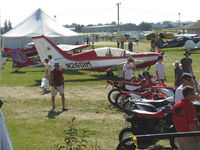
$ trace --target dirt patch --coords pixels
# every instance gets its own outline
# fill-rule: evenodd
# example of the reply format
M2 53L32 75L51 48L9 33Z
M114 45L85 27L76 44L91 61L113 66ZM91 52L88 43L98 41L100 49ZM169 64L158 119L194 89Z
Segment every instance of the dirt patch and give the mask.
M107 95L106 94L109 90L110 88L105 89L105 85L97 85L93 86L65 86L65 94L67 99L76 99L89 100L102 99L106 99ZM21 86L13 87L5 86L1 86L0 91L1 95L0 98L5 99L9 98L20 99L48 99L50 98L50 94L41 95L41 88L39 87L25 87Z

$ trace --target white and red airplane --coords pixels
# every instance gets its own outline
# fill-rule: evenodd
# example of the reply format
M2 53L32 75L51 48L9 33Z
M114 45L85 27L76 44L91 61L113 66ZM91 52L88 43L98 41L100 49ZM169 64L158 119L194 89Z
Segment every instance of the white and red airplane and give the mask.
M158 61L158 56L161 55L160 51L154 52L133 53L122 49L109 47L98 48L91 50L87 50L80 53L72 54L65 52L57 46L45 36L39 36L35 37L32 37L35 46L42 62L49 56L47 55L52 55L53 59L61 65L61 68L71 70L80 70L95 71L100 72L117 70L118 67L126 62L128 57L133 57L133 60L134 58L136 64L136 68L144 68L149 67L154 64Z

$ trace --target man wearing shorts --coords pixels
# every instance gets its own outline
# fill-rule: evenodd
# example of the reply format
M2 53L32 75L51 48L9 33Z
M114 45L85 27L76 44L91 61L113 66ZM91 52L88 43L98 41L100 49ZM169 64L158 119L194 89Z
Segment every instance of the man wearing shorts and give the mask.
M66 111L68 109L66 108L65 107L65 103L64 88L64 80L63 71L64 70L60 69L60 65L59 63L55 63L54 65L54 69L52 70L51 71L52 86L51 91L51 93L52 97L51 95L52 105L52 110L56 109L55 108L55 97L57 94L58 91L61 97L62 103L62 111Z

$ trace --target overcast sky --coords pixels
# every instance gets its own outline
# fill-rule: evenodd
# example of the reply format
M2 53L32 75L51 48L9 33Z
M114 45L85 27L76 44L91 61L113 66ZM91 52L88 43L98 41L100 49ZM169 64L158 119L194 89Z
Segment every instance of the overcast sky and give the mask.
M40 8L48 15L53 18L56 16L56 22L63 25L66 24L76 23L86 25L91 24L106 23L110 23L113 21L117 21L117 3L121 2L119 10L120 14L120 22L125 23L133 23L138 24L142 22L151 22L174 21L178 21L180 16L180 21L193 21L200 20L199 9L200 4L200 0L190 0L188 1L180 0L126 0L0 0L0 13L1 26L6 19L11 21L13 27L18 24L25 19L36 10Z

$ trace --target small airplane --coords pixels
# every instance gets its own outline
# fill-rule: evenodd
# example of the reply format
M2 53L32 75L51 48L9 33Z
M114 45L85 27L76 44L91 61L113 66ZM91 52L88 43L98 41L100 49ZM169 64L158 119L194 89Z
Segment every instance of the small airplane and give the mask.
M40 57L41 61L43 61L49 56L47 55L52 55L53 59L61 65L61 68L69 70L85 70L89 71L106 72L117 70L119 67L119 65L122 65L127 61L128 57L133 57L135 61L137 69L149 67L154 64L158 61L158 56L162 54L161 53L158 49L157 52L153 52L135 53L127 51L122 49L109 47L98 48L90 50L87 50L80 53L72 54L65 52L57 46L51 41L46 37L42 35L43 36L40 36L32 37L35 46L37 50Z
M161 49L164 48L168 48L179 47L183 47L185 45L186 41L190 40L190 38L186 37L181 37L165 42L161 39L160 38L158 43L160 49L161 47ZM200 37L195 37L191 39L194 43L198 43L200 39L198 38Z
M199 50L200 48L200 43L196 43L192 40L187 40L185 43L184 48L188 51L195 50Z
M26 51L22 50L24 49L15 48L17 49L4 48L4 50L7 56L11 57L12 59L13 64L13 68L19 68L16 71L20 69L20 68L27 67L34 67L41 66L40 60L37 56L37 58L31 58L26 55L27 54Z

